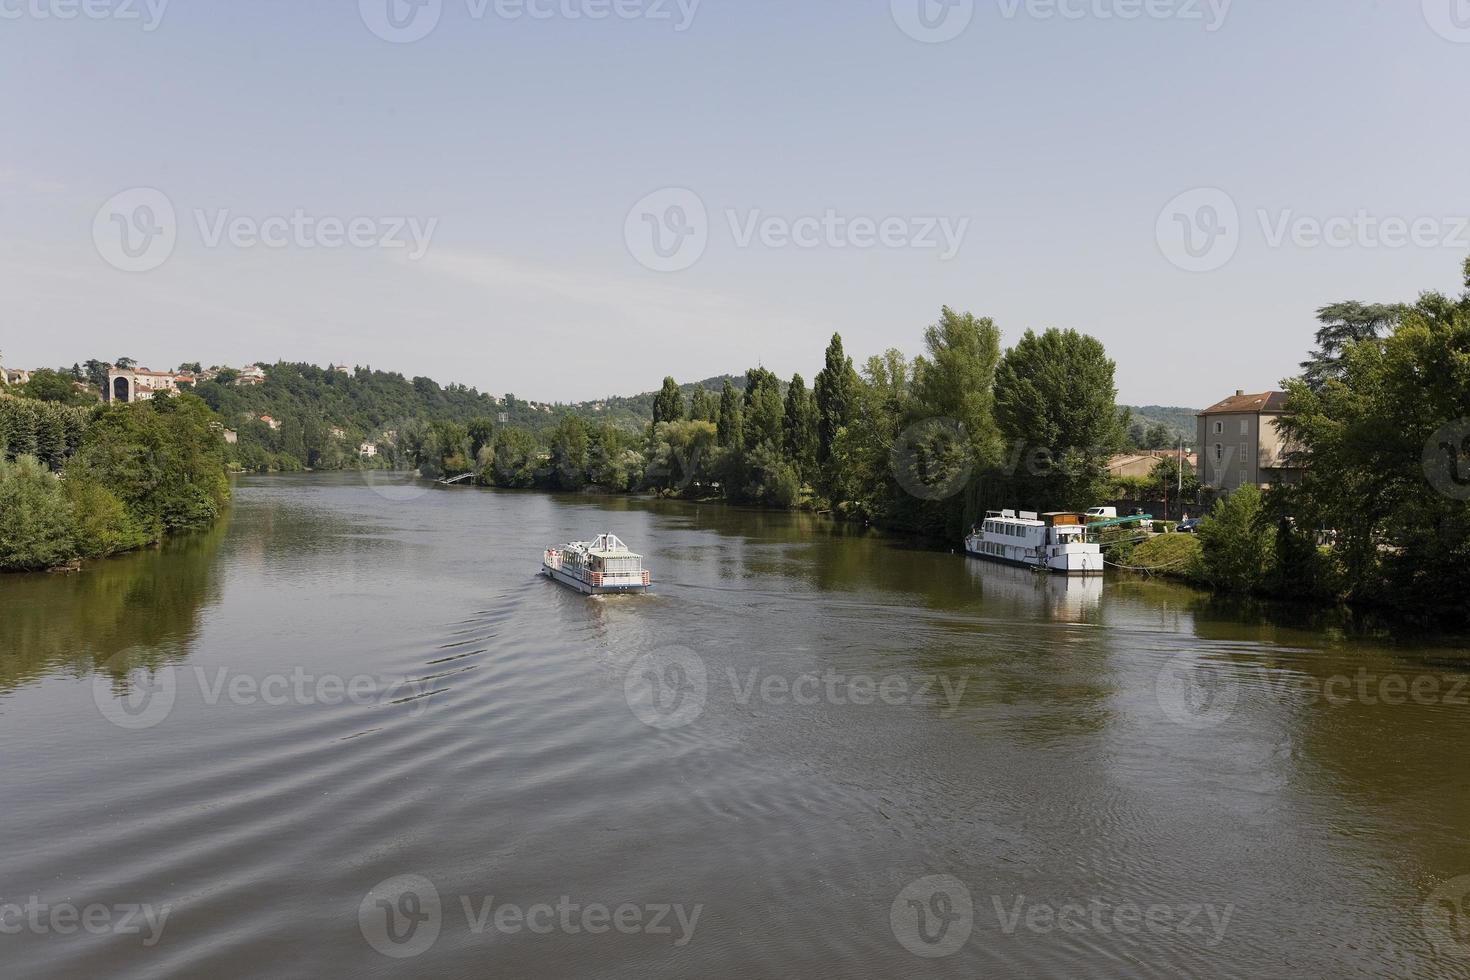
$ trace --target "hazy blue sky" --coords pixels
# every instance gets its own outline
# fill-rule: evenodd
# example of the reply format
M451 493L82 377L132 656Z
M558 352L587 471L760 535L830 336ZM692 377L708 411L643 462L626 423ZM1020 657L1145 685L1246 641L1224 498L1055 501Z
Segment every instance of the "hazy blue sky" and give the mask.
M810 378L834 329L859 360L894 345L913 355L942 303L996 318L1009 342L1027 328L1072 327L1101 337L1116 359L1122 400L1205 406L1237 388L1267 389L1292 370L1310 344L1315 307L1337 299L1404 300L1425 288L1454 289L1470 245L1469 2L1458 0L994 0L702 0L525 0L541 17L505 0L392 1L308 0L105 0L0 0L0 349L10 367L130 355L151 366L281 359L360 363L546 400L654 389L666 372L688 381L760 363ZM328 248L344 230L313 227L268 248L250 236L297 212L314 220L367 218L356 245ZM1335 244L1314 244L1311 222L1362 216ZM654 227L693 231L667 259L651 249ZM429 237L422 256L394 226L405 221ZM952 258L938 227L964 233ZM839 230L810 235L830 211ZM884 220L887 243L866 240ZM788 227L812 248L783 240Z

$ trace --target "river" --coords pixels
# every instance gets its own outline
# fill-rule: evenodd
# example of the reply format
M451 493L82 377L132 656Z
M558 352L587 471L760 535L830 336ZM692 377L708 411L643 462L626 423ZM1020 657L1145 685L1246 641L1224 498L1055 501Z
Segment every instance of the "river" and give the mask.
M428 487L391 475L242 477L226 520L213 531L67 574L0 578L0 963L12 977L1177 977L1470 977L1470 678L1463 646L1362 638L1326 619L1217 601L1172 584L1121 579L1068 582L933 551L811 516L682 503ZM543 547L611 529L644 554L658 586L649 597L587 599L536 575Z

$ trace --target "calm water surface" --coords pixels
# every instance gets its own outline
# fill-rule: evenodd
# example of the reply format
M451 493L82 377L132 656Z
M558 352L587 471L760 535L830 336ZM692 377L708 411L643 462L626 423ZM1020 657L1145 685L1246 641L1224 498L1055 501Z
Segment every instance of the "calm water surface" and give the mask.
M1170 585L1116 581L1071 584L905 545L810 518L707 506L416 487L398 478L317 476L242 479L228 520L211 533L70 575L0 578L0 901L43 910L0 914L0 972L6 976L884 977L1470 976L1470 838L1470 677L1455 646L1391 645L1216 603ZM612 529L648 556L658 595L590 601L535 575L545 545Z

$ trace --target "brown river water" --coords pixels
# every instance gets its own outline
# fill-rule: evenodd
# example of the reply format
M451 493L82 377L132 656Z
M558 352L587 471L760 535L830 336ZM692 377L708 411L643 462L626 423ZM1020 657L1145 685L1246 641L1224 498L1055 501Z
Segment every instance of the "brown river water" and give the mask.
M1362 637L1326 618L1224 602L1169 584L1121 578L1073 583L938 552L813 517L707 505L426 487L396 476L312 475L241 478L227 519L212 532L66 574L0 578L0 975L7 977L1275 977L1470 977L1470 652L1463 644ZM653 596L587 599L536 575L543 547L610 529L644 554L658 586Z

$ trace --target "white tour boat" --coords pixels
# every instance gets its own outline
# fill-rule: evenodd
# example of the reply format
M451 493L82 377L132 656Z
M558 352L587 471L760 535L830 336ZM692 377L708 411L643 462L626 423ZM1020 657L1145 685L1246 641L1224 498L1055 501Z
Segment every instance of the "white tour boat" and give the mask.
M1084 515L1070 512L1041 514L1003 510L988 512L984 522L972 530L965 543L967 553L980 558L1069 575L1099 575L1104 573L1104 560L1099 543L1088 542Z
M603 533L591 542L574 542L545 550L543 558L543 573L548 577L583 593L594 595L644 592L652 587L650 573L642 567L642 556L631 552L621 540L611 533Z

